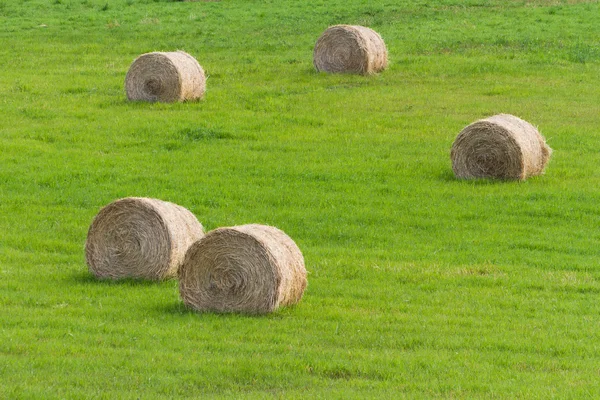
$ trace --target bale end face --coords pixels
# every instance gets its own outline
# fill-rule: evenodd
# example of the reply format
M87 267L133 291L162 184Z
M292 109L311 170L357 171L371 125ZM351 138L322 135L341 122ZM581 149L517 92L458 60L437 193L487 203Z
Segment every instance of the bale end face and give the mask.
M206 79L204 71L195 58L181 50L176 52L156 52L143 54L134 60L127 73L125 80L125 88L128 99L133 101L164 102L190 101L203 99L206 88Z
M281 306L290 305L299 302L306 286L306 272L301 252L290 238L278 229L262 225L245 225L236 227L220 228L210 232L189 249L179 273L179 289L182 300L189 307L199 311L226 313L264 314L275 311Z
M320 36L315 45L313 53L313 63L316 70L332 73L351 73L369 75L382 71L387 68L388 60L387 49L383 40L377 32L369 28L353 25L336 25L329 28Z
M461 131L452 145L451 154L452 168L457 178L462 179L472 179L485 178L511 180L524 180L531 176L542 174L550 156L551 150L537 129L527 122L517 117L507 114L500 114L472 123Z
M175 204L155 199L130 197L115 201L102 208L90 225L85 246L86 261L90 272L100 279L119 279L132 278L154 280L161 280L175 277L178 269L189 246L203 235L203 228L194 215L184 208Z

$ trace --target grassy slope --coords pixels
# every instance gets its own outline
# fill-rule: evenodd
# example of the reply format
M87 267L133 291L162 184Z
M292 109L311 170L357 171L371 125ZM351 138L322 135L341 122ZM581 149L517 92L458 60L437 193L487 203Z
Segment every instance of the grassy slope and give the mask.
M355 1L313 3L254 1L191 2L85 1L29 1L25 4L11 0L0 4L0 107L0 308L0 396L5 397L143 397L215 395L257 397L488 397L565 398L598 395L598 307L599 177L598 94L600 7L596 2L412 1L404 5ZM288 233L303 250L310 273L308 289L300 306L265 317L199 315L185 311L178 299L175 281L160 284L96 282L86 271L82 249L89 223L102 205L129 194L175 201L193 211L207 228L253 222L276 225ZM499 112L514 113L538 125L555 151L546 175L522 183L458 182L453 179L448 153L455 135L472 120ZM126 103L122 80L132 60L143 51L184 49L197 57L209 75L207 98L201 103L167 105ZM382 34L390 52L391 68L376 78L318 75L312 69L312 47L319 34L334 22L369 25Z

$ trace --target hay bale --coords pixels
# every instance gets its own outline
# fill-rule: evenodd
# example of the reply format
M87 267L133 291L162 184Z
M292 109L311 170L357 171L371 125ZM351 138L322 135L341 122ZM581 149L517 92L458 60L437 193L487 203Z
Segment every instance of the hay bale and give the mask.
M130 197L115 201L101 209L94 219L89 229L85 246L86 259L90 272L99 278L119 279L124 278L140 278L154 280L159 280L175 277L190 245L203 236L203 227L192 213L179 205L155 199Z
M262 314L274 311L281 306L291 305L300 301L307 283L303 255L292 239L279 229L269 226L251 224L241 226L222 228L211 231L191 246L179 271L179 287L181 298L186 305L198 311L231 312L254 314Z
M459 134L452 145L451 152L452 168L457 178L462 179L489 178L512 180L524 180L529 177L542 174L551 154L552 150L546 143L544 138L533 125L515 116L507 114L499 114L473 123L464 128Z
M206 77L203 69L195 58L183 51L175 52L155 52L143 54L134 60L127 73L125 81L125 89L129 100L169 102L197 100L202 98L206 89Z
M329 28L320 36L315 45L313 55L313 60L316 70L334 73L352 73L368 75L382 71L387 68L388 63L386 46L380 35L372 29L366 27L353 25L336 25Z

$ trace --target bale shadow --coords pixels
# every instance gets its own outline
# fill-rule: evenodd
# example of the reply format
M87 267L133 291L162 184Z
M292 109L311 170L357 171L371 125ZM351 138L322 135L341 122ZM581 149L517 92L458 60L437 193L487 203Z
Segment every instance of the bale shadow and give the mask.
M484 186L504 184L511 184L519 181L509 179L491 178L464 179L460 179L455 176L452 170L445 169L437 174L438 179L443 182L449 182L461 184L465 185L478 186Z
M284 316L277 311L269 314L250 314L231 312L229 312L196 311L188 307L181 301L161 304L152 308L155 311L162 313L167 313L173 315L185 317L195 316L200 318L205 317L205 318L232 319L239 320L240 318L253 319L282 319Z
M163 285L170 281L154 281L142 279L135 279L131 278L123 279L100 279L88 272L78 272L67 276L66 280L73 283L87 285L121 286L152 286Z

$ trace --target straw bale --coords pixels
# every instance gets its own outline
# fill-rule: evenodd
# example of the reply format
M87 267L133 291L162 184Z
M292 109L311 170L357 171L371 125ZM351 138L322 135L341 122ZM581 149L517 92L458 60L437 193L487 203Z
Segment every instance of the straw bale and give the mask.
M86 259L90 272L99 278L121 279L126 278L139 278L153 280L161 280L175 277L190 245L203 236L204 232L201 224L191 212L181 206L157 199L129 197L113 202L101 209L94 219L89 229L85 247Z
M276 227L254 224L214 229L191 246L179 271L179 287L181 298L186 305L198 311L233 312L252 314L262 314L271 312L282 306L296 304L301 300L307 281L303 257L301 251L290 237Z
M354 25L336 25L330 27L320 36L315 45L313 53L313 62L316 70L333 73L352 73L370 75L382 71L387 68L388 56L386 45L380 35L370 28Z
M452 168L457 178L462 179L491 178L511 180L524 180L531 176L542 174L552 152L551 148L547 145L544 138L533 125L515 116L507 114L499 114L475 122L464 128L459 134L452 145L451 152Z
M170 102L198 100L203 97L206 89L206 77L203 69L195 58L183 51L174 52L155 52L143 54L134 60L127 73L125 80L125 88L128 100L137 100L153 102Z

